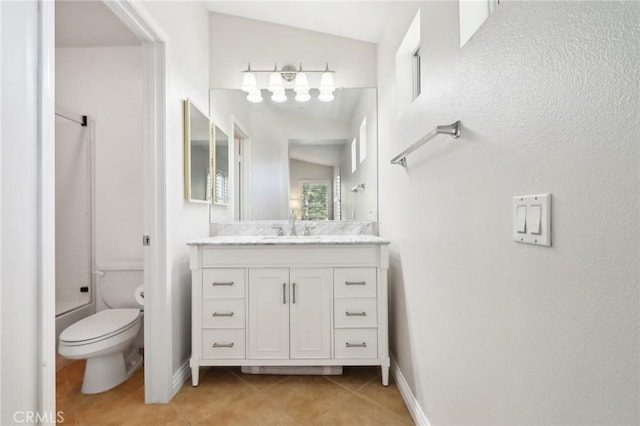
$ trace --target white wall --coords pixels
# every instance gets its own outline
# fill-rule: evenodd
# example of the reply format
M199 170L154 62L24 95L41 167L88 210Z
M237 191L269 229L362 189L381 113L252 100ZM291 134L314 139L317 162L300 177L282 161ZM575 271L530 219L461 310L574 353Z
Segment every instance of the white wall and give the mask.
M40 264L38 245L39 226L38 201L38 156L37 73L37 36L38 6L36 2L0 2L0 138L1 150L0 181L1 189L0 234L2 238L0 265L1 278L0 334L1 338L0 367L0 424L14 424L13 415L18 410L36 411L38 407L38 376L40 370L38 348L38 275Z
M210 13L210 34L211 38L210 51L210 84L212 88L239 88L242 82L242 71L246 69L249 61L254 69L271 69L276 61L279 67L287 64L297 66L301 63L305 69L323 69L326 62L335 72L335 87L376 87L376 44L351 39L254 20L216 13ZM318 87L321 74L308 74L309 82L312 87ZM267 82L268 74L262 74L258 78Z
M141 241L143 230L143 69L141 47L124 47L78 48L56 48L56 104L80 114L87 115L94 122L95 154L95 230L96 268L112 269L134 266L142 268L143 256ZM56 144L65 144L66 140L58 140Z
M191 306L190 274L187 241L209 235L209 212L206 204L187 203L184 198L183 141L184 120L183 113L183 100L189 98L205 112L208 104L209 36L209 17L204 3L191 1L177 1L161 2L147 1L142 3L152 18L167 36L167 62L168 72L166 161L167 197L167 235L169 263L167 273L171 287L172 313L173 330L167 330L167 337L171 342L171 353L174 375L189 360L191 336L190 324Z
M639 418L638 351L639 177L638 60L640 4L633 2L504 2L463 48L459 49L457 3L422 2L422 96L400 117L396 119L394 62L396 49L418 5L395 3L378 50L380 153L381 234L391 240L391 346L395 359L432 424L636 424ZM511 196L553 192L551 249L512 242ZM409 157L407 169L389 163L389 159L433 128L459 119L463 122L462 137L456 141L442 135Z
M350 121L348 142L343 148L340 167L341 177L341 184L342 214L344 220L376 221L378 217L378 182L377 147L376 143L378 135L377 123L378 119L377 112L377 99L375 90L364 90ZM366 117L366 137L367 157L360 163L360 126ZM352 173L351 142L356 139L356 160L357 166L356 171ZM360 184L364 184L366 189L352 192L352 188Z

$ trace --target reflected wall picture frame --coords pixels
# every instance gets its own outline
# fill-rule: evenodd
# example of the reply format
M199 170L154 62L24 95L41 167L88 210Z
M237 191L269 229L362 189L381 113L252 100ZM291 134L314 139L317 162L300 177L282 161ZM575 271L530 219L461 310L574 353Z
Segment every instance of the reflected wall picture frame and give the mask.
M195 106L189 99L185 99L183 103L184 123L184 189L185 199L187 202L196 203L211 204L212 195L211 172L213 164L212 149L212 127L208 116ZM208 122L206 131L208 143L208 155L200 162L205 169L200 170L200 174L205 176L209 183L204 182L204 191L200 191L202 196L198 197L194 194L193 170L194 148L196 142L194 128L194 122L197 120ZM201 134L203 129L199 129Z

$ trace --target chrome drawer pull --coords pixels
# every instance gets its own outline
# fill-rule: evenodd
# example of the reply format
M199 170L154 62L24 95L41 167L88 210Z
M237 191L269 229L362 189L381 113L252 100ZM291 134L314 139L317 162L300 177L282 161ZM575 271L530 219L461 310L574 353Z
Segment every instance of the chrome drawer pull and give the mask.
M214 317L232 317L234 316L234 312L221 313L215 312L211 315Z
M286 283L283 283L283 295L282 293L283 299L283 304L286 304Z
M234 285L234 283L233 281L229 282L215 282L215 280L212 284L212 286L230 286Z
M295 304L296 304L296 283L294 283L292 284L293 290L292 303Z
M352 316L363 316L363 317L367 315L366 312L348 312L347 310L346 315L347 317Z
M233 342L229 343L223 343L219 344L217 343L213 343L212 347L215 348L233 348L234 344Z
M346 342L346 346L347 348L362 347L366 348L367 347L366 342L360 343L352 343Z
M350 285L366 285L366 281L345 281L345 285L349 286Z

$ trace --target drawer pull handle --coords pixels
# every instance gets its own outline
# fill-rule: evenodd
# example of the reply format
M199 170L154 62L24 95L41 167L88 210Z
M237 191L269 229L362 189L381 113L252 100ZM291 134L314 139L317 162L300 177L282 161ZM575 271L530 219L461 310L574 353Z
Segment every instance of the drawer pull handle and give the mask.
M232 317L234 316L234 312L226 312L221 313L215 312L211 315L214 317Z
M214 281L212 284L212 286L230 286L234 285L234 283L233 281L229 282L218 282Z
M234 343L232 342L230 343L213 343L212 347L215 348L232 348L234 347Z
M349 286L352 285L366 285L366 281L345 281L345 285Z
M294 283L292 284L293 290L292 303L295 304L296 304L296 283Z
M362 347L365 348L367 347L366 342L360 343L352 343L346 342L346 345L344 345L348 348Z
M283 294L282 292L283 300L283 304L286 304L286 283L283 283Z
M348 312L347 310L346 315L347 317L352 316L367 316L366 312Z

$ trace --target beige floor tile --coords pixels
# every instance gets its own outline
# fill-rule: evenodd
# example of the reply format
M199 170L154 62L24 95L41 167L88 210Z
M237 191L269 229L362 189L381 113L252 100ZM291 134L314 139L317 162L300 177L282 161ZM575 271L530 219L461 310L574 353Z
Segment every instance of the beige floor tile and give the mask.
M273 401L261 394L255 394L213 414L196 425L200 426L208 425L217 426L230 426L289 425L293 426L298 424L293 418L288 415L277 405Z
M351 390L357 390L375 379L381 384L380 367L343 367L343 375L330 376L326 376L327 379L344 386Z
M385 387L376 382L370 382L362 388L355 393L385 408L406 419L411 420L411 417L399 391L396 384L391 379L389 387Z
M286 425L309 426L313 424L338 425L394 425L411 424L411 419L394 384L387 388L380 386L379 368L345 368L344 376L293 376L243 375L238 368L203 368L200 373L200 386L193 388L190 379L169 404L144 404L144 373L142 368L126 382L109 391L94 395L84 395L80 392L84 371L85 361L77 361L59 370L56 380L58 410L63 411L64 425L98 426L119 425L164 425L173 426L198 425L232 425L253 426Z
M343 404L333 407L318 418L314 420L313 425L350 426L392 426L409 425L414 424L410 421L398 416L391 412L357 395L351 395Z
M230 370L231 372L243 381L258 391L262 391L270 387L287 379L290 376L282 375L273 375L251 374L243 374L239 368Z
M185 383L171 403L190 423L194 424L202 421L213 414L234 403L251 396L255 391L248 385L229 372L225 371L201 378L199 386L193 387L190 382Z
M335 383L328 380L324 377L320 376L291 376L286 380L268 389L268 392L262 392L298 422L308 422L319 416L333 406L341 402L349 396L350 392Z

